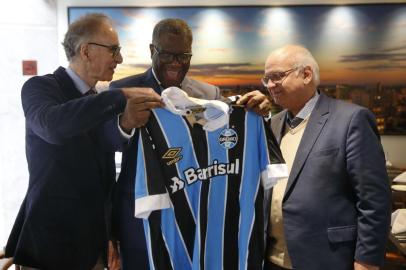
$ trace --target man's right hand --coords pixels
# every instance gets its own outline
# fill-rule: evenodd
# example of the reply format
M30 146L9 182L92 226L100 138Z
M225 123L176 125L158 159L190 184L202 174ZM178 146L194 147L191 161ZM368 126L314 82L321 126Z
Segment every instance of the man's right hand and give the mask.
M120 118L120 126L124 131L129 132L134 128L138 128L146 124L148 120L150 114L150 110L154 108L164 107L161 97L151 88L123 88L122 91L126 98L127 98L127 102L125 110Z

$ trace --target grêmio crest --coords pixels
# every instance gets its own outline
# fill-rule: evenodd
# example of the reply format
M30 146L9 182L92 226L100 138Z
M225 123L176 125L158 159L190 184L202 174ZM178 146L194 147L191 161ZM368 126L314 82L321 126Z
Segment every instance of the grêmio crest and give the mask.
M228 128L222 130L218 138L218 142L222 147L226 149L230 149L234 147L237 144L238 140L238 136L235 130L230 128Z

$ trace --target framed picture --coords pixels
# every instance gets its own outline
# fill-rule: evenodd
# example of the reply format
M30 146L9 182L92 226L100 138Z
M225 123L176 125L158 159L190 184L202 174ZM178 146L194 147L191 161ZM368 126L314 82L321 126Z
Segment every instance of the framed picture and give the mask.
M193 55L188 75L219 86L225 96L256 89L263 89L260 80L264 72L264 64L269 52L276 48L289 43L302 44L312 52L320 66L321 85L319 89L331 96L367 107L376 115L379 131L384 134L406 134L406 4L374 4L372 5L353 5L345 6L317 5L276 7L262 6L208 7L68 7L68 18L70 22L89 12L100 12L106 14L112 18L119 33L124 61L117 70L115 79L143 72L150 67L151 62L149 48L152 38L153 27L161 19L171 17L181 18L188 22L193 32Z

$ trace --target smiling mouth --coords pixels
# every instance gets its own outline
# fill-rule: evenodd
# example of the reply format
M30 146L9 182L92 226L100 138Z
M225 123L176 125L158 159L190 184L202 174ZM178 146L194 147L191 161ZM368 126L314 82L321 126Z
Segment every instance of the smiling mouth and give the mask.
M274 96L278 96L282 94L282 91L274 90L270 92L272 93L271 94Z
M167 70L166 72L167 78L173 80L177 79L180 73L180 71Z

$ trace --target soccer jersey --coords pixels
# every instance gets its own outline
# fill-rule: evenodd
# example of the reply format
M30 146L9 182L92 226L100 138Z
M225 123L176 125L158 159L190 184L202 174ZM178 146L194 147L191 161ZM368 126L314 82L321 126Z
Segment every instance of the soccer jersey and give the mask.
M151 269L209 269L262 269L264 253L264 219L263 202L264 188L270 188L279 178L286 177L283 164L281 153L273 136L265 126L262 118L251 112L247 112L242 108L233 108L228 125L211 132L204 131L199 125L190 126L186 119L163 109L154 109L149 121L145 127L141 128L138 145L137 170L135 189L135 216L143 218Z

